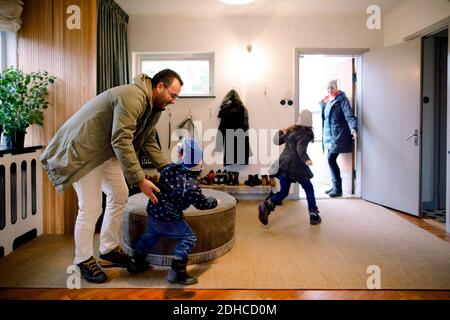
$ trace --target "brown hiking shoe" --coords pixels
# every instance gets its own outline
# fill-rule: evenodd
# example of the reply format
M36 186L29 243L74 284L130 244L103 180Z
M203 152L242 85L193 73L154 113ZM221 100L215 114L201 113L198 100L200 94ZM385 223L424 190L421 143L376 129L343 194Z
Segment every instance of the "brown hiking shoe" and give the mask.
M101 283L105 281L107 278L106 274L101 270L96 261L94 257L91 256L90 258L76 265L78 266L80 270L80 274L83 278L89 282L97 283Z
M100 254L100 258L99 262L100 266L104 268L113 267L120 267L127 268L129 265L131 261L131 257L126 254L120 247L116 247L116 248L109 252L105 254Z

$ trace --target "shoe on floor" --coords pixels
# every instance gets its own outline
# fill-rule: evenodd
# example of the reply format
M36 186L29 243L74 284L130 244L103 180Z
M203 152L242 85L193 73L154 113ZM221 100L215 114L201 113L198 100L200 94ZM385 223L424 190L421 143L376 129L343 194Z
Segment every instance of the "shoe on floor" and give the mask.
M330 193L334 190L334 186L331 187L331 188L325 191L325 194L329 194Z
M335 189L333 190L329 193L328 194L329 196L333 198L337 197L341 197L342 195L342 191L336 190Z
M80 270L80 274L86 281L96 283L100 283L104 282L107 278L106 274L101 270L96 261L94 257L91 256L90 258L76 265L78 266Z
M132 274L136 274L145 271L149 269L149 265L146 260L146 255L140 255L136 253L135 253L127 269L128 272Z
M321 217L319 215L319 211L317 210L313 210L315 211L310 211L310 224L312 225L316 225L320 223L321 223Z
M129 265L131 261L131 257L126 254L120 247L116 247L116 248L109 252L105 254L100 254L100 258L99 262L100 266L104 268L113 267L120 267L127 268Z
M186 258L181 260L173 259L171 264L171 268L169 269L167 277L167 281L171 283L177 283L183 285L192 285L197 283L199 281L194 277L190 276L187 272L186 266L187 264L188 259Z
M263 225L267 225L268 223L268 217L270 212L269 211L266 207L265 203L260 203L258 207L258 216L259 220Z
M335 198L333 197L338 197L342 196L342 180L338 180L340 181L334 181L333 184L333 188L328 194L330 197Z

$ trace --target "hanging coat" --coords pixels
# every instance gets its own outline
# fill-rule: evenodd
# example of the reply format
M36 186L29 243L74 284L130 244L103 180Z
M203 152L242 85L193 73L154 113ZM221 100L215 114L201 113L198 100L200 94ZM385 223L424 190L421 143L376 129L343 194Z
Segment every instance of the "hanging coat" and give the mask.
M248 164L251 152L248 134L249 125L248 118L248 113L236 91L232 89L225 96L220 107L218 117L221 119L218 130L222 134L218 134L216 140L216 151L220 152L223 151L224 159L224 166L234 164Z

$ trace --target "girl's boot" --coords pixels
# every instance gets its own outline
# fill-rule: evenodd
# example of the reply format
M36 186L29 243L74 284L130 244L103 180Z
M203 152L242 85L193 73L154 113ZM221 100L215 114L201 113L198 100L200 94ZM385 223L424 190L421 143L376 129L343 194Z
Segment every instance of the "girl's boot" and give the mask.
M258 208L258 213L259 213L258 217L261 223L265 225L269 224L268 223L268 217L271 212L274 211L274 210L276 206L274 202L270 199L267 199L267 200L260 204Z

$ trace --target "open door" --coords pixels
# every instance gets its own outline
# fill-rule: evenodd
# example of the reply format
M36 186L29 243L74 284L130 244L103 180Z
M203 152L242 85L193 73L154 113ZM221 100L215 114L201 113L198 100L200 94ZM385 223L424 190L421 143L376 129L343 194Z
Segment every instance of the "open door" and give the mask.
M419 216L420 210L420 176L421 171L420 162L421 96L421 39L417 38L401 44L363 54L362 105L362 120L361 141L362 163L361 168L362 198L375 203L414 215Z

